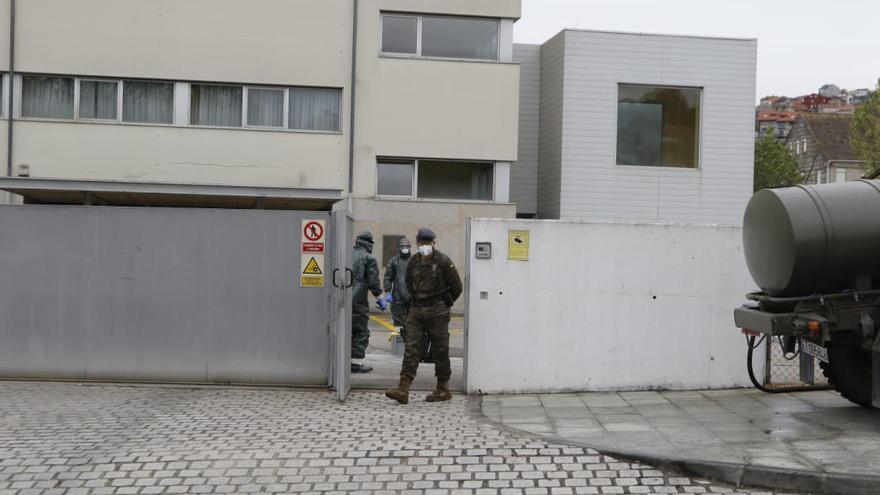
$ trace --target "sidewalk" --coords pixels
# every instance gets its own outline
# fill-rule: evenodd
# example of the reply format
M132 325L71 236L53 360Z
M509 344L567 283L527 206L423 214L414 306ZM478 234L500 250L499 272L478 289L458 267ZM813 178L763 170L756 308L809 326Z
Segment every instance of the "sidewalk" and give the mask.
M346 403L339 404L330 391L271 388L90 385L51 383L0 382L0 494L31 494L226 493L389 494L466 495L645 494L649 493L766 494L770 492L738 489L603 455L591 449L535 439L530 435L511 433L491 425L479 415L479 398L456 397L450 403L426 404L423 393L415 394L408 406L397 405L378 393L354 393Z
M603 452L667 466L674 466L699 475L716 477L732 483L835 493L874 494L880 492L880 411L854 406L833 392L806 392L794 394L768 394L750 389L740 390L678 392L638 392L497 396L483 397L482 410L488 419L513 430L533 433L549 440L591 447Z

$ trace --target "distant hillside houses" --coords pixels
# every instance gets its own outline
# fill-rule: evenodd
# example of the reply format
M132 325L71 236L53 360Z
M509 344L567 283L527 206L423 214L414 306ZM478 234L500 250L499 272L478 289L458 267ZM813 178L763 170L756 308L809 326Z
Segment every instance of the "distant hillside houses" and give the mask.
M798 115L805 113L845 115L852 115L856 107L869 99L872 93L870 89L864 88L849 90L843 89L834 84L829 83L820 87L817 92L796 97L780 96L767 96L761 99L759 104L756 108L756 119L755 124L756 136L772 135L781 142L787 139L793 128Z

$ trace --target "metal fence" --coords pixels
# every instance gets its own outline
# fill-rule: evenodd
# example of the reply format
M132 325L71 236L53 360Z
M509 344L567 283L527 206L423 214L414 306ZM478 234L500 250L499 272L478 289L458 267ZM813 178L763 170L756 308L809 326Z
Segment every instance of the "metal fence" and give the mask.
M821 370L818 359L797 351L793 354L786 354L778 338L768 338L766 344L767 351L764 382L767 387L799 387L828 386L828 382ZM802 361L805 368L805 377L801 376Z

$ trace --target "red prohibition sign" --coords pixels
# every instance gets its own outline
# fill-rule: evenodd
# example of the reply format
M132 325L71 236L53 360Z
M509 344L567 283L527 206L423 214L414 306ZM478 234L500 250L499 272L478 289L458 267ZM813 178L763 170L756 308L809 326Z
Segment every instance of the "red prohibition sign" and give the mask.
M305 225L304 232L305 237L311 241L318 241L323 237L324 231L323 227L320 223L312 221L314 222L309 222Z

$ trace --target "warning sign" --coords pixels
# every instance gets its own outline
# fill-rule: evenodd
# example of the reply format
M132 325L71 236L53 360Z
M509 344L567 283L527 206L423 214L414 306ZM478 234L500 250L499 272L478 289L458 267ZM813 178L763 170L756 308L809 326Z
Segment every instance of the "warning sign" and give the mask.
M524 261L528 261L529 257L529 231L515 230L517 231L509 231L508 242L508 260Z
M303 220L302 253L325 253L325 244L324 240L325 232L325 220L308 220Z
M303 254L301 258L302 262L300 279L302 287L324 287L325 279L324 258L324 254L317 254L313 255Z

